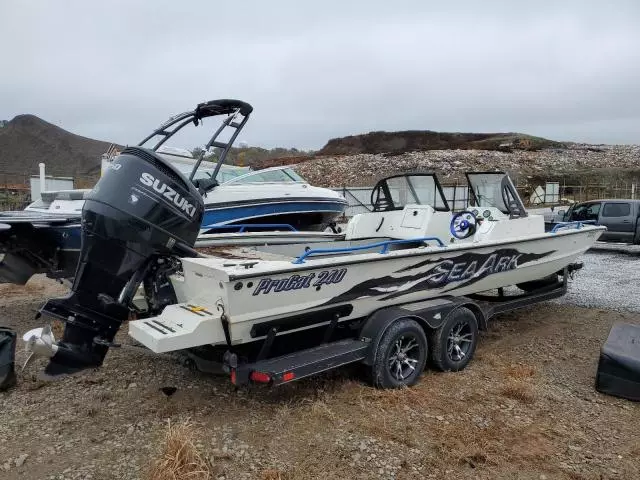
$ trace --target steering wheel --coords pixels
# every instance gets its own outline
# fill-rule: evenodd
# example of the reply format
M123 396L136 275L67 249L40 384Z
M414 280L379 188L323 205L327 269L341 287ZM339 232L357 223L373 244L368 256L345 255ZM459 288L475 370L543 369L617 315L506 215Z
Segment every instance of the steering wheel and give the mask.
M378 185L371 191L371 204L373 207L373 211L375 212L388 210L391 206L382 189L380 185Z
M453 215L450 225L450 231L453 236L458 239L464 239L470 237L476 232L477 222L475 215L471 212L467 211L462 211Z

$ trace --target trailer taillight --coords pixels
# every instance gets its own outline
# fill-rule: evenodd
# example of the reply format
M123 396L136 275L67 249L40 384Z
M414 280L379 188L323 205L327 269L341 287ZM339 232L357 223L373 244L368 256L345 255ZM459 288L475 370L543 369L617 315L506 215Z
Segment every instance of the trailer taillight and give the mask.
M270 375L266 373L256 371L252 371L250 375L250 379L254 382L261 383L270 383L271 379Z
M283 374L282 378L284 382L287 382L292 380L295 378L295 374L292 372L287 372Z

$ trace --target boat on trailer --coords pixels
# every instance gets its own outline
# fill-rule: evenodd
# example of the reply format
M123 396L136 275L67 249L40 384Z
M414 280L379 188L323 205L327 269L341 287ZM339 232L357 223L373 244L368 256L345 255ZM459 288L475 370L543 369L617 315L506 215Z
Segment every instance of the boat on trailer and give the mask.
M150 150L165 162L171 164L194 183L203 199L205 209L200 230L201 235L219 235L205 237L204 246L239 240L248 243L269 237L268 232L291 232L287 235L293 242L303 238L328 238L322 231L332 227L335 219L343 213L348 202L334 190L312 186L289 166L275 167L254 171L248 168L226 165L225 160L237 136L248 120L253 108L248 103L237 100L216 100L198 106L193 110L172 117L144 139L138 146L150 145ZM24 211L0 212L0 252L4 253L0 265L0 283L24 284L36 273L46 273L50 278L70 279L75 271L81 246L81 220L82 208L91 190L69 190L42 193L40 199L29 205ZM226 116L197 159L187 150L168 146L166 142L188 125L201 125L200 108L210 108L215 104L218 108L216 116ZM174 208L188 210L193 207L163 184L155 183L155 177L144 177L150 189L164 190L160 193L174 200ZM102 173L113 170L116 151L112 148L103 160ZM204 156L212 147L218 148L220 153L217 163L205 161ZM253 240L249 232L263 232ZM246 233L238 238L234 233Z
M55 376L101 366L109 349L119 347L113 339L123 323L129 320L129 335L155 353L178 352L204 371L221 365L236 385L251 382L281 384L348 363L362 362L370 367L374 384L385 388L414 384L429 359L441 370L460 370L472 358L479 332L493 314L562 295L566 291L568 274L579 267L575 260L595 242L605 228L576 222L559 225L546 233L542 216L528 215L509 176L499 172L469 173L467 177L473 202L467 211L452 212L435 173L397 175L380 181L372 192L374 211L351 218L342 237L321 242L226 247L209 256L194 249L205 209L201 191L208 187L195 180L197 163L188 178L154 151L133 146L122 151L86 199L82 214L82 249L73 285L68 296L48 300L38 314L65 322L63 337L56 342L48 326L27 332L23 337L30 352L50 358L44 373ZM195 120L216 114L230 106L213 102L199 106ZM176 193L171 199L148 185L148 178ZM519 285L522 295L504 296L504 286ZM498 295L482 294L497 290Z

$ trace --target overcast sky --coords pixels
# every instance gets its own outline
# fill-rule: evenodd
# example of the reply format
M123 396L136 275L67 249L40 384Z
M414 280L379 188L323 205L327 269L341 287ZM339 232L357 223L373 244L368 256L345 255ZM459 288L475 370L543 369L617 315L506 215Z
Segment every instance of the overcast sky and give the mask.
M94 1L0 0L0 120L29 112L73 132L98 139L133 145L172 114L191 109L200 101L218 98L240 98L256 108L240 139L259 146L321 147L329 138L377 130L426 129L445 131L518 131L556 139L608 143L640 143L640 1L544 1L426 1L277 1L152 0ZM185 142L198 143L189 136Z

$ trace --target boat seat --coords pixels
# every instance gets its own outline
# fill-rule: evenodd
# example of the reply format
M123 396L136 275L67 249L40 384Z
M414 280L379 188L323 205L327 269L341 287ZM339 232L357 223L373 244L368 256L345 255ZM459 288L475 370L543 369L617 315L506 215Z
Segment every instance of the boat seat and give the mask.
M345 240L353 240L371 238L410 239L431 236L439 237L445 244L450 238L449 226L451 219L451 212L437 212L429 205L416 205L406 205L402 210L397 210L367 213L355 215L346 226Z

